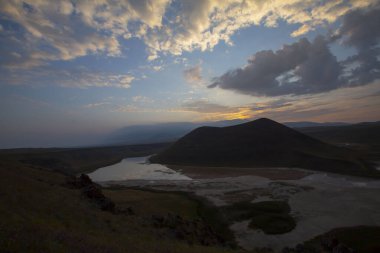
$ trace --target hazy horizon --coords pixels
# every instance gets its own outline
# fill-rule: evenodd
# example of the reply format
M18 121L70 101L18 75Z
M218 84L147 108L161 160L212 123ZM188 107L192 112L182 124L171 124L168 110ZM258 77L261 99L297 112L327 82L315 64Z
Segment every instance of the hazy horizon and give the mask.
M246 121L256 120L254 119L245 119L240 121L232 120L223 121L187 122L174 122L152 123L129 125L119 128L111 129L107 131L95 133L88 132L68 133L61 135L57 135L56 133L40 135L41 134L30 134L27 136L20 136L20 138L15 138L12 136L8 139L4 136L0 145L0 149L27 148L73 148L80 147L103 146L130 144L141 144L156 143L161 142L154 139L151 142L147 141L137 142L133 140L129 141L125 139L128 135L123 136L123 134L118 136L125 138L118 141L112 138L119 132L129 128L136 129L140 129L146 127L150 129L164 130L164 132L169 132L174 130L169 127L177 125L190 125L188 131L184 131L185 134L194 128L201 126L209 126L215 124L219 126L240 124ZM287 122L279 122L283 124L287 124L291 127L292 123L318 123L325 125L346 124L352 124L374 122L376 121L354 122L328 122L306 121L291 121ZM137 139L142 137L143 132L135 136ZM166 125L168 129L164 129ZM217 124L226 122L224 124Z

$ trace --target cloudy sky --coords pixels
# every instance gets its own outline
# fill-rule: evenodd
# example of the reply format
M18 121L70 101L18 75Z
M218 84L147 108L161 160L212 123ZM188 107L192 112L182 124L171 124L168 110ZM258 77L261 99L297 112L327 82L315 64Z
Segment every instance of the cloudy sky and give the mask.
M380 120L380 1L372 0L244 0L100 0L88 1L9 0L0 2L0 141L3 147L47 145L79 145L90 142L95 137L129 125L164 122L191 121L212 121L230 119L268 117L278 121L341 121L352 122Z

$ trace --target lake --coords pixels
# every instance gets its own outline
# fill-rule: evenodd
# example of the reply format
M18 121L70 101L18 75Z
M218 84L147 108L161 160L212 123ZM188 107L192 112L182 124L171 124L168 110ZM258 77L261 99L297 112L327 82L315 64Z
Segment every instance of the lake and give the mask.
M291 208L291 214L297 219L297 226L289 233L274 235L264 233L260 230L256 230L249 227L250 219L232 223L230 227L235 236L239 246L247 250L252 250L256 247L270 247L279 252L284 247L294 247L300 243L338 227L348 227L364 225L371 226L380 226L380 214L378 210L380 205L380 180L364 178L293 168L228 168L215 168L201 167L197 170L190 170L182 169L189 177L159 164L151 164L147 161L149 157L126 158L117 164L101 168L89 174L90 178L104 186L120 185L128 187L139 187L156 190L189 192L207 199L212 204L221 207L242 201L250 202L273 201L286 201ZM213 174L215 170L221 170L222 177L210 177L210 169ZM294 170L305 172L302 177L293 178ZM275 176L275 172L281 175L292 175L288 178ZM194 171L200 174L194 177ZM236 173L236 170L245 173Z
M158 164L151 164L148 160L149 156L145 157L136 157L123 159L121 162L108 166L100 168L93 172L88 174L91 179L96 182L116 181L133 180L190 180L192 179L178 172L168 168L166 166Z

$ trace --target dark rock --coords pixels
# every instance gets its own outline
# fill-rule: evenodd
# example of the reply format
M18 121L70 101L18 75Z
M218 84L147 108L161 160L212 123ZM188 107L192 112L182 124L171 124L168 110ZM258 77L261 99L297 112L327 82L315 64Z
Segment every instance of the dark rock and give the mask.
M301 253L305 252L305 247L301 244L297 244L295 248L295 252L297 253Z
M113 212L114 214L115 210L115 203L109 199L107 198L103 198L105 199L99 199L97 202L101 209L101 210L106 211Z
M105 197L103 193L102 192L101 187L93 182L88 175L84 174L81 174L78 178L71 176L66 178L66 182L65 185L71 188L77 189L81 189L84 196L97 204L101 210L116 213L116 208L115 203L111 200ZM129 212L133 212L131 209L127 211Z
M78 178L74 176L68 176L66 179L65 186L68 186L69 188L80 189L94 184L88 175L84 174L81 174Z
M87 186L95 184L93 182L88 175L84 174L81 174L79 178L79 182L82 187L86 187Z
M339 245L339 240L337 238L333 238L330 242L329 247L331 249L333 249Z
M125 208L120 207L118 208L117 208L116 212L120 214L129 215L135 215L135 211L131 208L133 207L129 207Z
M68 176L65 181L64 186L66 186L70 188L74 188L75 189L80 188L78 179L74 176Z
M100 188L96 185L95 184L91 184L89 185L88 185L82 189L82 193L88 198L92 200L99 206L101 210L105 211L109 211L115 213L116 211L115 203L111 200L105 197L102 192Z
M99 188L93 184L87 186L82 189L82 193L87 197L91 199L104 199L105 197Z
M185 238L185 233L184 235L183 231L179 230L176 230L175 233L176 238L180 240L184 240Z

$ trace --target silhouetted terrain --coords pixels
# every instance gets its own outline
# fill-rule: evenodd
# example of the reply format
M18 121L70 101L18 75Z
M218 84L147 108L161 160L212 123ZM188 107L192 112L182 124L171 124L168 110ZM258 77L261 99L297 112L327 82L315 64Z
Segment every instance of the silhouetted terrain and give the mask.
M21 149L8 149L0 150L0 160L15 160L29 166L36 168L40 168L58 171L65 174L71 175L75 175L79 173L90 171L94 169L116 163L127 157L134 157L151 155L165 148L170 144L166 143L155 143L157 144L130 145L107 147L72 148L51 148L29 149L25 148Z
M208 166L265 167L299 167L309 169L351 174L358 175L367 175L378 176L378 172L371 168L367 163L362 160L357 152L325 143L294 130L274 121L265 118L229 127L216 128L218 127L201 127L196 129L179 140L167 149L150 159L154 162L168 164Z
M343 126L330 126L308 127L297 128L297 130L303 133L323 141L366 150L366 151L370 152L372 157L379 159L380 155L380 122L364 122L366 123L361 123Z
M249 120L234 119L236 120L229 120L210 122L176 122L155 124L137 125L128 126L117 130L110 134L102 143L105 143L109 145L141 144L145 144L167 142L173 142L184 136L186 134L199 127L206 126L220 127L231 126L247 122ZM327 122L323 123L313 122L285 122L283 124L289 127L294 128L306 127L337 126L349 125L348 123L336 122Z
M302 121L298 121L300 122L284 122L283 124L289 127L294 128L313 127L319 127L336 126L345 126L350 125L350 123L338 122L326 122L322 123L318 122Z
M103 188L84 177L77 178L65 176L92 171L102 166L116 162L125 157L144 156L163 150L169 144L152 144L111 147L83 148L24 149L0 150L0 214L4 218L0 222L0 252L169 252L178 253L203 252L207 253L222 252L240 253L245 252L258 253L262 250L246 250L235 248L234 235L228 225L243 219L250 219L249 227L259 229L269 234L283 233L292 229L298 221L289 213L290 204L283 201L263 201L252 204L261 190L256 191L249 189L236 191L236 181L232 191L227 191L224 196L228 204L222 208L213 206L211 202L193 194L174 191L170 192L141 188L129 188L116 185L110 188ZM277 151L288 149L292 152L307 145L310 149L304 150L309 152L325 148L330 149L320 153L336 152L330 156L337 157L350 151L325 144L272 121L265 119L232 127L222 128L200 128L207 136L209 130L222 129L222 133L231 133L219 139L219 132L211 137L221 142L232 143L237 139L241 145L245 143L248 151L253 144L248 140L262 140L257 142L268 151L278 141ZM376 252L379 232L378 227L365 227L361 226L334 230L318 237L304 246L305 250L297 248L297 252L320 252L321 238L326 237L328 243L332 232L343 243L359 252ZM285 188L296 189L291 185L279 182L273 186L275 191L280 184ZM374 190L363 197L364 201L371 203ZM207 155L211 157L223 146L215 146ZM198 133L194 138L199 141L204 137ZM260 130L261 134L252 134L252 129ZM274 160L279 155L273 154ZM303 188L308 191L313 188ZM232 146L231 150L236 153ZM310 246L313 251L308 250Z
M155 124L139 125L134 125L125 127L118 130L110 134L105 141L108 144L114 145L117 144L147 144L165 142L173 142L177 140L186 134L195 129L202 126L214 126L218 127L229 126L246 122L246 120L238 120L230 120L210 122L176 122Z

